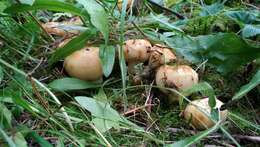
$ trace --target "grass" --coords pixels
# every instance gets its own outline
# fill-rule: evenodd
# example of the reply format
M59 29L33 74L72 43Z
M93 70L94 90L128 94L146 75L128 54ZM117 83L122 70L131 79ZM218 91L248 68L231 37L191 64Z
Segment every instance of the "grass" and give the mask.
M58 62L53 68L49 67L47 61L55 48L54 44L58 42L60 38L56 38L55 42L50 41L32 18L25 13L21 13L15 17L0 17L0 38L4 43L5 46L1 48L0 57L0 66L3 70L3 78L0 82L0 106L2 107L0 113L0 132L1 136L0 141L0 145L7 145L12 146L19 145L19 141L31 146L39 145L44 146L58 145L63 146L139 146L161 146L175 142L195 135L198 131L192 129L189 125L180 115L182 109L176 104L167 104L167 96L161 93L156 86L151 87L149 84L138 86L134 86L130 85L129 77L125 75L127 71L124 70L124 60L122 54L122 46L125 39L143 35L146 29L155 30L158 26L149 22L142 27L142 17L139 18L139 26L142 32L131 26L129 18L137 20L134 15L128 16L123 10L120 16L113 16L110 21L115 29L111 30L111 40L115 40L119 38L119 43L121 47L120 61L117 61L109 82L101 88L82 90L70 91L62 93L50 89L47 84L58 78L67 77L62 71L62 63ZM257 105L259 101L259 87L253 90L244 98L230 106L228 108L232 113L223 128L231 134L249 135L260 136L259 123L259 106ZM84 109L75 101L74 97L79 95L83 96L92 97L108 101L112 108L121 114L141 106L136 113L131 113L124 116L133 123L143 128L144 130L139 129L123 124L126 122L120 122L120 127L113 128L106 132L100 132L92 122L92 114ZM228 76L224 76L217 72L215 68L205 63L205 67L198 70L202 81L206 81L212 85L218 98L225 102L229 101L242 85L248 83L259 66L252 61L253 70L248 70L248 66L237 70L238 72ZM196 143L197 146L204 146L208 144L222 145L235 144L219 130L213 133L212 138L209 136ZM149 94L152 94L152 101L151 112L143 107ZM238 139L238 142L245 146L256 146L257 143L250 141L242 141ZM187 30L194 33L189 35L202 35L206 32L192 32L195 30ZM194 2L193 9L200 10L196 7L201 7L198 2ZM142 9L141 15L147 15L149 9ZM158 34L164 32L163 27L159 27ZM238 2L234 4L240 7L246 7ZM93 38L91 41L103 40L101 38ZM18 133L22 134L20 138L14 139ZM161 11L148 4L155 11ZM222 135L218 138L214 138L214 135ZM114 14L111 8L110 15ZM258 38L249 38L255 41ZM109 4L105 9L110 9ZM199 25L200 29L206 30ZM230 8L232 4L227 4ZM122 25L117 26L118 22Z

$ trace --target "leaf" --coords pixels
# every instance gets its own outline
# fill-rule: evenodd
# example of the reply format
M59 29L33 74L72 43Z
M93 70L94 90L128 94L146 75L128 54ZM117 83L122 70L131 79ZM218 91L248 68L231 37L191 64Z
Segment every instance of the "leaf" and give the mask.
M19 132L18 132L14 134L13 139L15 144L20 147L27 147L27 143L23 135Z
M0 109L1 107L0 112L0 118L1 122L0 123L0 127L5 128L12 128L12 119L13 117L11 111L9 111L7 107L1 103L0 104Z
M196 63L202 62L208 59L207 63L208 63L216 67L218 71L224 74L234 71L239 67L255 59L260 57L260 46L254 46L250 45L244 40L237 35L233 33L219 33L214 35L205 35L196 37L178 36L169 37L165 37L165 41L170 47L175 49L180 55L184 56L184 58L191 62Z
M238 92L233 96L232 100L236 100L241 98L258 85L260 84L260 68L258 71L254 76L249 83L245 85L240 88L239 92Z
M216 98L214 90L211 86L211 85L206 82L202 82L197 84L196 84L191 87L191 88L183 90L182 93L185 95L191 95L193 93L197 92L201 92L203 96L208 96L209 98L209 106L212 108L214 108L216 104Z
M94 36L96 34L96 30L94 29L91 29L87 30L78 36L74 38L64 46L63 47L56 50L52 56L50 60L50 64L52 64L64 58L69 55L75 51L80 49L84 47L86 44L87 40Z
M107 103L96 100L92 98L80 96L76 97L75 96L76 101L84 108L90 112L93 118L92 121L99 131L105 132L109 130L111 128L119 128L120 124L124 124L132 126L137 127L137 126L130 122L122 116Z
M84 81L79 79L73 78L61 78L63 79L58 79L53 81L49 84L49 88L50 87L55 90L62 91L79 90L83 89L96 88L101 86L101 84L97 82L92 82Z
M256 20L257 16L257 12L251 11L239 10L241 11L228 11L224 13L225 15L234 20L245 24L249 24L254 23L257 19Z
M224 7L224 4L219 2L215 3L211 5L206 5L203 7L202 8L200 15L200 16L204 16L215 15L221 11Z
M23 4L34 5L32 4L36 1L34 0L21 0L19 1Z
M220 126L218 122L216 125L209 129L205 131L199 133L191 137L188 137L182 140L176 142L170 145L167 145L167 147L187 147L197 142L211 133L212 133L217 130Z
M4 10L5 13L12 13L23 12L33 10L47 10L56 11L67 12L72 14L81 16L82 17L87 19L89 16L87 12L69 3L67 3L55 0L35 0L34 4L32 6L24 4L15 4L9 7Z
M92 121L97 129L102 132L105 132L109 130L113 127L115 128L119 128L119 126L118 122L107 120L100 118L93 118Z
M112 46L107 46L101 45L100 48L100 57L101 59L103 72L106 77L108 77L111 73L113 69L115 58L115 53L116 55L115 48Z
M247 26L246 24L242 30L242 36L245 38L252 37L260 34L260 25L253 25L247 24Z
M165 25L165 26L173 31L174 30L178 32L182 32L183 34L183 30L176 26L170 23L164 19L160 19L160 17L156 16L151 13L151 18L158 22L159 22L160 25Z
M82 4L90 16L90 19L92 23L97 29L101 31L104 36L106 43L107 43L109 36L109 29L108 16L103 7L94 0L76 0L81 4Z

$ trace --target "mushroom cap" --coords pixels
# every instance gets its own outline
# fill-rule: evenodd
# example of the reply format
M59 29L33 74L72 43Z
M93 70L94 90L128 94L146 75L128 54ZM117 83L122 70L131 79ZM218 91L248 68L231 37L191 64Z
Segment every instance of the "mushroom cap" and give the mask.
M160 66L161 65L167 64L172 62L176 60L177 59L175 54L173 53L171 49L162 45L158 44L157 44L152 47L150 56L149 60L149 64L152 68L156 68Z
M198 83L199 77L198 79L198 75L190 66L184 65L179 65L175 66L163 65L157 70L156 75L156 83L159 87L163 87L176 88L177 90L181 90L189 88L195 84ZM163 89L162 91L164 92Z
M188 104L184 111L183 115L186 120L191 122L192 127L193 127L199 130L204 130L214 126L215 123L205 114L206 112L209 116L210 114L210 107L208 103L209 98L205 98L203 99L195 100L190 103L192 104ZM224 121L227 117L228 111L226 110L222 111L220 111L220 117L221 121ZM215 108L220 108L223 104L224 103L217 99L216 100L216 104Z
M103 76L102 67L101 61L99 57L99 48L97 47L86 47L82 49L77 51L76 51L67 57L65 58L64 65L65 69L70 76L78 78L82 80L87 80L91 81L98 80Z
M147 61L149 59L151 47L152 47L150 42L146 40L142 39L131 39L126 41L124 46L123 46L125 58L127 62L133 62L138 63Z

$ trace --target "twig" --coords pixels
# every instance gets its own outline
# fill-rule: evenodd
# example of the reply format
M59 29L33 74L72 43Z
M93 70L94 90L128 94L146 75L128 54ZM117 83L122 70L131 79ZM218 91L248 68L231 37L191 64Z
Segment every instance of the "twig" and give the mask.
M121 115L127 115L132 113L136 113L135 112L150 106L154 106L154 104L149 104L145 105L142 106L138 107L137 107L131 110L125 112Z
M34 93L40 102L44 107L48 113L51 113L49 109L48 102L44 100L44 99L39 92L36 86L34 81L32 79L31 75L28 75L29 79L31 83L32 89Z
M260 136L255 136L243 135L235 134L231 136L238 139L244 139L249 141L260 142ZM165 130L173 133L184 132L185 132L189 134L194 135L196 134L196 131L183 129L177 128L168 128ZM206 137L208 138L222 138L223 136L224 135L217 133L219 134L216 134L212 135Z
M31 75L39 68L43 61L43 58L41 58L39 62L33 69L34 70L32 70L27 74L30 75Z
M170 9L160 5L152 0L147 0L148 2L158 7L160 7L160 8L173 14L180 19L185 19L185 17L179 13Z
M150 85L149 90L147 94L147 98L145 102L145 105L151 105L152 101L152 98L153 94L151 92L152 86L154 82L154 80ZM148 106L146 110L150 113L151 113L151 106L149 106L149 108Z

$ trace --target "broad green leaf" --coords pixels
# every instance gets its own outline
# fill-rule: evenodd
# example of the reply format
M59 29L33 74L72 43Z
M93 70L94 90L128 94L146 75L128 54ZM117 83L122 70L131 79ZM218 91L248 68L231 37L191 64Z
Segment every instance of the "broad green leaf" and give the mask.
M27 147L27 143L23 135L24 134L22 134L19 132L18 132L14 134L13 139L15 144L20 147Z
M220 126L218 122L216 125L209 129L205 131L199 133L191 137L186 138L182 140L176 142L170 145L167 145L167 147L187 147L197 142L211 133L212 133L217 130Z
M93 97L98 100L103 102L107 102L108 101L107 96L105 93L103 88L100 88L98 94Z
M47 10L56 11L67 12L76 15L78 15L84 18L88 18L89 16L87 12L69 3L59 1L55 0L35 0L35 1L32 6L24 4L15 4L10 7L7 8L3 11L6 13L12 13L23 12L33 10Z
M88 39L89 39L95 35L96 34L96 30L93 28L94 29L87 30L78 36L74 38L63 47L56 50L53 54L50 60L51 65L52 64L64 58L69 55L75 51L83 48L86 44Z
M115 128L119 128L120 125L123 124L127 126L131 126L139 129L140 128L126 119L122 116L115 110L106 102L102 102L92 98L81 96L77 96L79 97L75 97L76 101L84 108L90 112L92 116L92 121L94 124L100 131L105 132L109 130L109 129L113 127Z
M34 5L32 4L36 1L34 0L18 0L23 4Z
M206 6L202 7L202 12L201 10L200 16L204 16L215 15L221 11L224 7L224 5L225 4L218 2L216 3L215 3L211 5L204 5Z
M260 25L255 25L247 24L247 26L246 24L242 30L242 36L246 38L258 35L260 34Z
M260 84L260 70L258 70L258 71L254 76L249 83L245 85L240 88L239 92L238 92L233 96L232 100L236 100L242 98L247 93L258 85Z
M116 55L115 48L112 46L107 46L101 45L100 48L100 53L99 53L102 63L102 67L104 75L107 77L110 75L113 69L115 58L115 53Z
M118 128L119 124L119 121L122 120L121 117L118 112L111 108L109 104L96 100L92 98L84 97L75 97L76 101L83 107L90 112L93 118L92 121L97 128L101 131L104 132L108 130L113 127Z
M119 123L117 121L105 120L106 119L95 117L97 118L92 118L92 121L98 130L102 132L105 132L114 127L115 128L119 128Z
M151 15L152 19L153 19L159 22L159 23L164 25L171 29L173 30L171 31L183 32L183 30L176 26L172 24L167 21L163 20L165 19L160 19L160 18L152 14Z
M49 88L50 87L55 90L62 91L79 90L83 89L96 88L101 86L101 84L97 82L92 82L84 81L79 79L73 78L61 78L63 79L58 79L53 81L49 84Z
M192 93L201 92L203 96L208 96L209 98L209 106L212 108L214 108L216 104L216 98L214 90L207 82L203 82L196 84L191 87L191 88L183 90L182 93L185 95L191 95Z
M184 58L194 63L204 62L202 61L208 60L207 64L208 63L216 67L219 72L226 74L235 70L242 65L243 65L260 57L260 46L253 46L249 44L244 40L237 35L233 33L220 33L213 35L207 35L195 37L179 36L165 37L164 41L171 47L175 49L179 54L184 56Z
M250 24L256 21L257 19L257 15L259 15L259 12L251 11L241 10L239 11L229 11L225 12L225 15L236 21L246 24Z
M101 31L104 36L106 43L108 42L109 34L109 27L108 16L106 12L103 7L94 0L76 0L81 4L82 4L90 16L90 19L92 23L97 29Z

